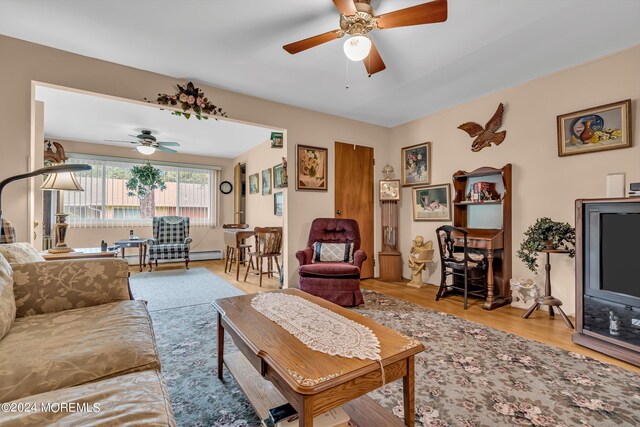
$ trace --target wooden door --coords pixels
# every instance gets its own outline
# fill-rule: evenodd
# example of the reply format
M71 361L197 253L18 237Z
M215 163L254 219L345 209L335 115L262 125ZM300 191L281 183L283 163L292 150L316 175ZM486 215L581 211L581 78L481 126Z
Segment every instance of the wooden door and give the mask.
M374 262L375 258L374 249L374 150L370 147L335 142L335 218L354 219L358 222L361 236L361 249L367 254L367 258L362 267L361 278L369 278L374 276Z
M242 177L242 166L239 162L234 168L234 181L233 185L234 189L234 223L238 224L242 223L243 209L241 204L241 200L242 194L241 195Z

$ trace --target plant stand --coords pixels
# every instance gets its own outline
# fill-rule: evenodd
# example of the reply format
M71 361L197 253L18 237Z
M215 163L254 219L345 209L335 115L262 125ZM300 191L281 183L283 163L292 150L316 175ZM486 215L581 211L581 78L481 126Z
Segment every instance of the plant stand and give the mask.
M551 289L550 272L551 268L550 261L550 254L553 253L567 254L571 251L556 249L543 249L541 252L546 254L546 261L545 268L546 272L545 285L545 295L538 298L535 304L522 315L522 318L526 319L541 305L547 305L549 308L549 315L554 318L554 306L558 310L565 323L569 328L574 329L574 326L564 312L560 307L562 305L562 301L556 298L551 295Z

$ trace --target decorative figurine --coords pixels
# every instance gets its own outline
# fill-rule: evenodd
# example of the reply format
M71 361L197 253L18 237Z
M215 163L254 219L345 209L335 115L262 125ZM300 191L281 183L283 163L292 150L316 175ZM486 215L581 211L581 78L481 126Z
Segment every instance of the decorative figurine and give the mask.
M409 286L419 288L427 286L422 279L422 271L425 270L427 263L432 261L434 252L433 247L433 242L429 241L425 243L422 236L416 236L413 242L409 257L408 264L412 272L412 278L408 285Z
M615 315L613 311L609 311L609 318L610 324L609 331L610 335L616 336L620 336L619 329L619 318Z
M539 291L532 279L519 279L511 278L510 283L512 298L511 306L516 308L529 309L536 301L539 296Z
M394 168L388 163L383 167L382 172L384 174L384 178L385 180L389 180L392 179L394 171Z
M283 167L282 174L282 186L283 188L288 186L288 182L287 165L287 159L284 157L282 157L282 169Z

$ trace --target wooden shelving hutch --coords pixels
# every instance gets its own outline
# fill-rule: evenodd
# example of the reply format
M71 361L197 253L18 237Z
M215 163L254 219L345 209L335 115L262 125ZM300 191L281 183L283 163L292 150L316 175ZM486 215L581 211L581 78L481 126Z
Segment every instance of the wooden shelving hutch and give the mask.
M487 282L488 286L488 294L483 308L490 310L510 303L511 299L509 282L512 274L512 164L507 164L502 168L482 167L471 172L459 171L453 175L453 182L455 194L453 202L453 226L464 228L469 232L469 246L477 250L484 251L488 262ZM467 201L467 195L475 182L489 182L495 184L495 192L500 195L500 200L473 202Z

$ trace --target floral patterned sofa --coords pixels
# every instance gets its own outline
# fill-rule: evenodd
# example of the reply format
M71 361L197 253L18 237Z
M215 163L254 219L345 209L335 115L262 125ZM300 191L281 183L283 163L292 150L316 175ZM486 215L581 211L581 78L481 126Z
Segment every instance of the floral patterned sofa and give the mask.
M145 303L131 299L128 283L129 268L126 262L119 259L100 259L57 261L39 261L34 249L26 249L23 243L14 248L0 244L0 363L0 426L52 425L175 425L168 394L160 376L160 363L150 318ZM7 254L13 259L21 262L10 264L1 253ZM32 259L24 252L31 252Z

